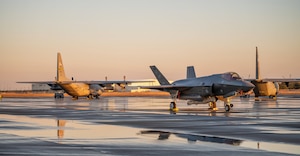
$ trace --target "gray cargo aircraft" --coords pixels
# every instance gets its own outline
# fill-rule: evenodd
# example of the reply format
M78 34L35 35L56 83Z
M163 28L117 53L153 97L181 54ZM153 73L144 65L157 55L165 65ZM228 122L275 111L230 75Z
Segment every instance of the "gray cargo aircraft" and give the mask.
M169 83L169 82L162 73L158 70L156 66L150 66L150 67L161 86L145 86L142 88L155 89L169 92L173 100L170 104L170 110L177 111L176 103L176 99L180 99L187 100L187 104L202 104L209 103L210 109L217 110L216 103L218 99L224 101L224 106L226 111L230 111L233 106L230 102L230 97L240 94L248 92L254 88L253 84L247 81L244 81L237 73L233 72L229 72L221 74L215 74L208 76L201 77L197 77L192 66L187 67L187 78L185 79L174 81L173 83Z
M87 97L90 99L94 98L98 98L102 93L107 85L117 84L121 86L124 86L130 83L135 82L146 82L144 81L126 81L125 79L122 81L75 81L66 77L62 60L61 55L60 53L57 53L57 76L55 81L49 81L29 82L17 82L20 83L30 83L43 84L47 84L52 87L50 88L53 90L61 90L61 89L71 96L74 98L72 99L78 99L78 97ZM62 98L64 94L58 93L60 94L55 93L55 98ZM150 81L145 81L148 82Z
M289 78L291 79L285 78L268 78L262 79L260 75L260 69L258 57L258 49L256 46L256 78L254 79L244 79L248 81L249 81L255 85L255 88L253 89L255 96L255 97L264 96L269 96L269 98L276 98L278 93L279 93L279 83L283 83L296 82L300 81L300 79L295 79Z

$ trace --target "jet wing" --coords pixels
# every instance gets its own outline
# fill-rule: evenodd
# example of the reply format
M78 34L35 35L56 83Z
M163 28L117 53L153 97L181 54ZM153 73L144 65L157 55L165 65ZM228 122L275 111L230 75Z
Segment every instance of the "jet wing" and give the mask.
M188 90L192 88L196 87L198 86L187 86L179 85L181 86L177 85L163 85L161 86L141 86L141 88L146 89L155 89L164 91L171 90L177 90L181 91ZM201 87L203 87L202 85Z

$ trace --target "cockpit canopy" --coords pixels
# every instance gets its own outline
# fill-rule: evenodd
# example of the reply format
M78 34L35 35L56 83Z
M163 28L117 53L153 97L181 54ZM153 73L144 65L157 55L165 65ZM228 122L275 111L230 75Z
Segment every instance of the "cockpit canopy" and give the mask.
M221 76L225 79L228 80L242 80L242 79L237 73L233 72L227 72L229 73L225 73Z

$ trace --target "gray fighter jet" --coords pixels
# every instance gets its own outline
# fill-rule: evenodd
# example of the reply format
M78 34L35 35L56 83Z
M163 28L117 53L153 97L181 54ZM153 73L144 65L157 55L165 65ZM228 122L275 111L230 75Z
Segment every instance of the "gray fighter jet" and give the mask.
M150 66L150 67L161 86L148 86L142 88L155 89L169 92L173 100L170 104L170 110L174 111L178 110L176 106L176 99L180 99L187 100L187 104L204 104L208 103L211 110L217 110L216 105L217 100L221 100L224 101L224 106L226 111L230 111L233 106L230 102L230 97L240 94L248 92L255 87L252 83L243 80L237 73L233 72L229 72L221 74L215 74L208 76L200 77L196 77L193 66L187 67L187 78L185 79L174 81L173 83L169 83L169 82L165 77L158 69L156 66Z

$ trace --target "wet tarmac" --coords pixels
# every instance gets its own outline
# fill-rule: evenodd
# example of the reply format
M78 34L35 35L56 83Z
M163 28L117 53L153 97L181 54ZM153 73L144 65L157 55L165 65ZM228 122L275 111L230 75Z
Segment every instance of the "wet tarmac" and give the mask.
M239 98L231 99L234 106L231 112L225 112L222 101L217 103L218 111L208 111L208 105L186 105L186 100L178 101L179 112L175 113L168 111L170 99L162 97L103 97L98 100L79 99L75 101L70 98L56 100L51 98L3 98L0 102L0 155L203 155L287 155L300 155L300 97L278 97L277 101L268 99L255 100L254 98L247 99Z

